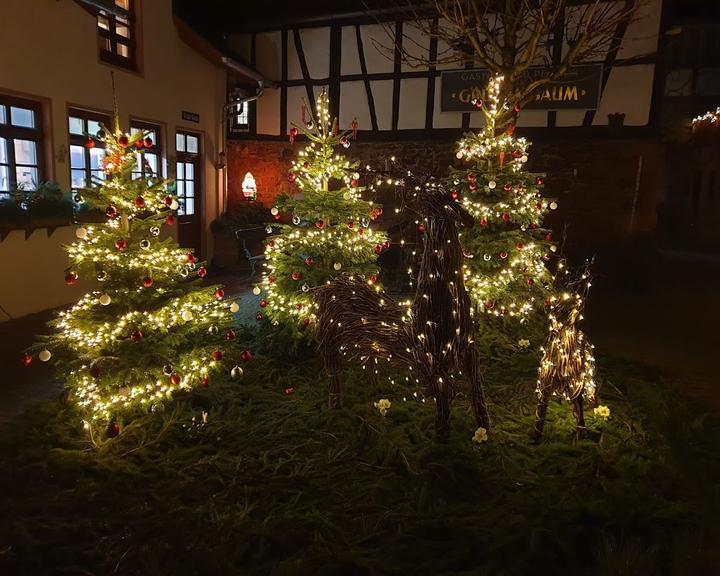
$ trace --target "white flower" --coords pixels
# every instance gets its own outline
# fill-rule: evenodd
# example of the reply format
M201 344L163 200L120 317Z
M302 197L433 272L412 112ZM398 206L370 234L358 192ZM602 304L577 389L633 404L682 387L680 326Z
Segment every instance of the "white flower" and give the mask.
M530 341L527 339L520 339L518 342L518 347L524 349L529 347L530 345Z
M387 399L381 399L374 403L374 407L380 412L382 416L385 416L387 412L391 406L391 402Z
M610 408L604 405L600 405L593 409L593 414L603 421L607 421L610 417Z
M472 438L472 442L479 444L488 440L488 436L487 431L484 427L479 427L475 432Z

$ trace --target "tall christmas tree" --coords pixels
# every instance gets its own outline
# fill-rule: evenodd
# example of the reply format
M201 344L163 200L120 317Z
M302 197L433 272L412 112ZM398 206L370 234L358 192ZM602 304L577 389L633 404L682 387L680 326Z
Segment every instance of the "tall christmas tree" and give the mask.
M355 130L339 133L336 120L330 117L327 94L323 91L318 97L316 115L303 120L306 125L292 128L290 134L291 142L301 131L310 141L293 162L288 178L297 186L299 195L280 195L271 211L278 220L283 212L292 216L292 224L280 225L281 233L266 242L266 271L263 281L266 297L259 302L273 322L287 325L299 336L303 327L314 322L315 314L311 289L327 282L341 274L361 276L374 285L378 278L377 258L389 245L385 235L372 229L370 224L382 214L381 207L362 199L357 164L334 152L338 146L349 147L351 138L355 138Z
M221 286L203 286L206 270L191 251L180 248L172 238L160 239L161 228L174 222L173 211L178 208L177 198L168 191L168 181L155 177L133 179L136 162L142 161L143 148L153 144L145 133L130 135L122 132L116 119L114 132L104 129L87 139L87 147L94 147L99 140L105 144L104 178L78 194L76 200L105 213L107 220L102 224L76 228L77 241L67 247L71 264L65 276L66 284L71 285L82 279L97 280L98 289L85 294L78 303L51 322L56 333L45 337L24 356L27 365L36 351L41 361L55 360L59 378L64 381L74 399L87 415L87 421L107 422L116 433L119 414L134 408L155 408L178 391L208 385L211 374L219 368L228 341L236 338L230 322L239 305L225 299ZM242 370L237 366L234 370L236 377Z
M489 82L486 101L476 100L475 105L485 113L485 127L478 133L467 133L458 143L457 158L465 161L471 165L463 169L451 169L448 185L455 195L460 195L463 204L474 216L478 225L462 234L465 282L477 310L500 316L509 316L524 319L534 310L542 307L547 299L547 283L551 277L544 263L556 249L549 231L540 227L548 209L556 208L555 202L540 196L545 176L526 172L529 143L526 139L514 137L514 121L507 126L499 125L501 118L508 118L509 106L499 98L503 76L495 76ZM513 118L520 110L516 107L509 117Z

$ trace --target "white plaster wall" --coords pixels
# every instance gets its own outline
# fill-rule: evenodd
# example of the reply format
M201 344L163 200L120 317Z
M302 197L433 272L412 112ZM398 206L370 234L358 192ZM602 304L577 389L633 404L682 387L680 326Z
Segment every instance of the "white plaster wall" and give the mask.
M121 125L128 128L130 116L162 125L164 152L170 161L170 178L174 175L174 132L179 128L199 132L203 135L205 157L203 167L204 215L203 229L207 231L210 221L217 216L220 190L218 173L214 166L221 143L221 109L225 99L226 74L181 41L173 21L171 0L140 0L139 4L142 41L142 72L138 73L103 64L99 59L95 18L73 0L2 0L2 17L0 21L0 92L46 99L52 131L47 136L53 160L43 178L56 180L64 189L70 186L68 150L67 109L69 105L104 111L112 110L111 69L115 73ZM69 238L59 231L44 240L45 232L38 229L28 241L22 241L24 232L14 232L0 244L0 258L7 262L22 263L35 271L16 275L8 282L0 283L0 304L21 315L72 301L78 296L65 286L62 271L68 263L60 245ZM200 124L181 120L182 110L199 113ZM212 254L211 235L204 234L202 250L206 258Z

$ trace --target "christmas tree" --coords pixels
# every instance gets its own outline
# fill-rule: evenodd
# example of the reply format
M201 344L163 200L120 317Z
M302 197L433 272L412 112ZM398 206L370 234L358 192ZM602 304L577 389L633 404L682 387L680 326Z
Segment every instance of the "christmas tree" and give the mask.
M336 120L330 118L328 96L324 91L318 97L316 114L305 121L305 126L291 128L290 137L292 143L300 130L310 141L293 162L288 178L297 186L299 194L293 197L286 194L279 196L271 211L279 220L282 212L292 216L292 224L280 224L280 234L266 241L266 271L262 282L268 297L260 300L260 305L275 324L287 324L296 335L301 335L303 327L315 321L315 309L311 289L327 282L341 274L362 277L373 285L379 280L377 258L389 245L384 235L371 229L371 223L382 214L381 207L361 198L357 165L334 151L338 146L349 147L351 138L355 138L355 130L339 133Z
M60 313L50 324L57 330L26 353L25 362L29 364L35 351L41 361L55 360L59 379L64 381L75 401L86 414L88 423L97 421L110 423L109 432L118 432L117 415L133 408L156 408L178 391L208 385L211 373L219 368L228 341L236 337L231 327L232 315L238 308L237 303L226 300L222 288L202 286L206 270L191 251L180 248L172 238L160 239L161 227L174 224L173 211L178 208L177 198L168 191L168 181L157 177L133 178L136 162L143 162L143 149L153 144L145 133L130 135L122 132L116 119L114 132L104 128L86 141L91 148L99 141L104 143L106 154L103 160L104 178L78 193L75 200L105 213L105 223L76 228L77 241L67 247L71 264L65 276L66 283L71 286L81 279L96 280L98 289L87 293L74 307ZM242 370L237 367L232 369L237 377Z
M478 100L474 104L484 112L485 124L482 132L465 134L458 144L457 158L465 161L471 165L464 169L451 169L448 185L455 195L460 195L462 203L475 218L478 225L464 232L461 238L464 254L464 272L466 285L477 310L500 316L510 316L524 319L534 310L543 306L547 299L547 286L550 276L545 264L555 248L550 231L540 228L548 209L556 208L555 202L544 198L540 194L544 181L544 175L528 173L525 168L530 144L526 139L514 137L514 122L506 126L500 125L502 118L513 118L520 111L517 106L509 116L509 106L499 98L503 76L495 76L489 83L486 101Z

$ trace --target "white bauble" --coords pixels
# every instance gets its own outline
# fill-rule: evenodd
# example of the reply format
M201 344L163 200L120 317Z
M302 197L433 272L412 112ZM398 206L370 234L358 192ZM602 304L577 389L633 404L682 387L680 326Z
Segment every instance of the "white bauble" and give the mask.
M458 151L456 154L456 158L458 159L462 159L464 155L462 151Z
M333 265L334 269L337 271L338 271L342 268L342 264L339 262L335 262Z
M76 229L75 234L78 239L84 239L87 237L88 233L87 229L83 227L80 227Z
M236 366L232 368L231 373L230 372L232 380L236 380L242 377L244 372L242 368L241 367L236 365Z
M49 361L52 356L51 352L49 350L45 349L38 354L38 359L39 357L40 361L45 362Z
M557 209L558 206L556 202L552 201L549 206L551 210L553 210Z
M253 294L255 295L259 295L261 292L261 290L259 286L255 286L253 289Z
M496 188L497 183L493 180L492 180L488 182L488 186L491 190L492 189Z
M232 302L230 305L230 310L232 313L236 313L239 311L240 307L238 303L236 302Z
M170 209L174 211L178 209L179 205L177 201L173 199L173 200L170 205Z
M270 211L273 216L277 215L279 213L279 209L276 207L272 207Z
M107 294L102 294L99 298L99 300L98 300L101 305L106 306L110 304L111 302L111 297Z
M192 311L188 310L184 310L181 315L182 319L187 322L191 321L194 317Z

